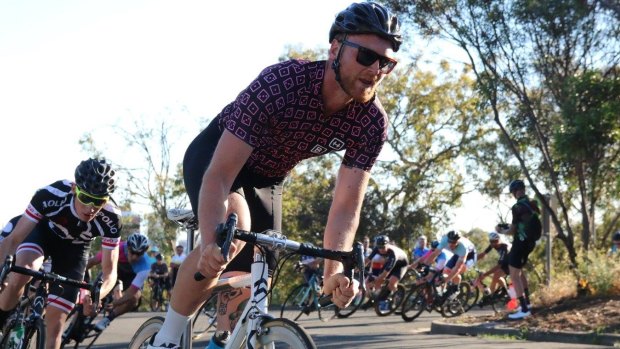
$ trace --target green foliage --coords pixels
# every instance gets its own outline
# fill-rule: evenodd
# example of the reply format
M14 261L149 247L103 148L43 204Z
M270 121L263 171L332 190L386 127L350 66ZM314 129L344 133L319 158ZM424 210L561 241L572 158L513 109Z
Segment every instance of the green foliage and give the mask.
M618 185L618 102L617 79L620 60L620 19L615 8L606 2L570 0L515 1L456 0L385 1L403 17L411 18L413 26L426 36L446 38L464 50L476 77L481 102L489 106L500 133L491 136L476 155L485 194L496 195L511 176L525 177L538 198L545 192L553 192L558 203L558 212L552 214L552 221L572 263L576 263L575 230L579 229L583 248L588 249L591 236L596 230L597 210L617 211ZM614 218L602 223L618 221Z

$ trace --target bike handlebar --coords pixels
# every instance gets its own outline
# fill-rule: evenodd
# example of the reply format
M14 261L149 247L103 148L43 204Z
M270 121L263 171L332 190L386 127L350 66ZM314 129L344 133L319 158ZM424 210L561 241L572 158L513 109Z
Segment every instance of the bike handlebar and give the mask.
M54 273L38 271L15 265L14 257L10 255L6 257L5 262L0 270L0 284L3 284L6 278L10 272L14 272L32 277L33 278L44 282L59 283L84 289L88 289L91 293L91 297L96 308L98 307L100 296L101 287L103 282L101 277L99 277L91 284L81 281L68 278Z
M357 268L359 272L360 289L365 290L364 275L364 249L361 242L356 242L353 247L353 251L339 251L326 249L306 243L301 243L288 239L280 233L275 231L268 231L261 233L250 232L236 229L238 219L236 213L231 213L225 224L219 224L216 230L217 242L226 261L233 238L243 241L256 245L256 244L270 248L273 250L284 250L299 254L339 261L344 265L344 275L349 278L353 277L354 270ZM201 273L195 272L194 279L199 282L205 278Z

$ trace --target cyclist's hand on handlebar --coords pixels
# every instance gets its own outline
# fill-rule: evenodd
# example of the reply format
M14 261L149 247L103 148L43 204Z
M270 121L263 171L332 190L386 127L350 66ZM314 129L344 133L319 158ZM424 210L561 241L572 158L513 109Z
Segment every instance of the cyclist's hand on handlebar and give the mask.
M200 258L198 262L198 272L204 276L208 278L214 278L218 276L226 268L227 263L221 253L220 247L214 242L213 243L206 245L204 249L202 249ZM229 255L234 256L237 248L237 246L233 243L230 248L230 252Z
M330 276L324 280L323 292L327 295L332 295L332 302L340 308L344 308L350 304L359 290L359 284L356 279L352 281L341 273Z

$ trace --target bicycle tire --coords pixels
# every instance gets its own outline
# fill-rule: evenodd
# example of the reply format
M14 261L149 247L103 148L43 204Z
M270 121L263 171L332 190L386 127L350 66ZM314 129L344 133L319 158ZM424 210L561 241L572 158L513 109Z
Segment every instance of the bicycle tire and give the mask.
M163 298L158 295L162 292L160 287L159 286L155 286L152 288L152 292L150 305L151 311L155 312L160 311L161 303L160 299Z
M335 307L334 313L337 318L348 318L358 310L364 302L366 294L366 290L361 290L356 296L351 303L346 308L342 309Z
M312 339L305 329L289 319L283 318L276 318L274 319L267 319L261 323L258 331L259 335L257 337L258 344L256 348L295 349L316 349L316 346ZM241 345L235 349L246 348L247 337L244 340L240 341ZM244 330L240 333L246 333Z
M160 330L163 325L164 317L160 316L156 316L149 319L141 325L132 338L128 347L128 349L137 349L146 348L146 345L152 336L153 336Z
M382 300L376 300L374 305L374 309L376 314L381 317L390 315L396 311L399 308L403 301L405 296L405 291L404 286L399 284L396 291L386 299ZM387 301L387 309L382 309L382 302Z
M79 342L75 338L75 333L78 329L76 328L82 320L81 319L80 312L82 308L81 305L76 305L70 312L67 317L65 324L65 328L63 331L60 348L70 347L69 343L73 342L73 348L75 349L79 346Z
M499 313L503 311L506 305L510 300L510 297L504 287L500 287L494 292L492 296L492 300L490 304L492 308L495 313Z
M442 309L443 315L446 317L452 317L460 315L464 313L467 303L467 299L469 295L471 288L468 282L461 282L459 285L459 293L456 297L445 299Z
M406 322L410 322L416 319L427 307L427 301L425 296L424 291L427 290L431 292L430 288L425 285L421 285L416 287L412 287L406 296L401 306L401 315L402 319Z
M464 308L465 312L469 311L470 310L477 304L480 297L480 292L479 288L474 286L470 283L465 283L469 286L469 290L467 296L465 300Z
M308 299L311 294L307 284L303 284L297 286L291 291L286 299L283 303L281 309L280 317L294 321L298 320L304 312L303 311L308 303Z
M24 340L23 338L21 349L45 349L46 335L46 329L44 324L43 319L39 318L25 328L24 335Z
M218 297L217 294L213 294L202 306L193 319L193 327L192 339L195 340L199 339L209 334L211 330L215 331L216 321L217 301Z

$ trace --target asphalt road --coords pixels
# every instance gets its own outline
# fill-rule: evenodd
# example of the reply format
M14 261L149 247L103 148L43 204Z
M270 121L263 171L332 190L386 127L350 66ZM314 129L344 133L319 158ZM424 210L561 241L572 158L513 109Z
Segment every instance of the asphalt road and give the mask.
M429 333L431 321L439 319L438 315L425 313L418 319L410 323L405 323L399 316L377 317L372 310L358 312L348 319L333 319L327 322L322 322L314 316L300 319L299 323L309 332L319 348L331 348L335 349L354 348L382 349L389 348L457 348L461 349L486 348L527 348L536 349L567 348L602 348L602 346L545 342L530 342L506 338L486 336L480 337L445 335L434 335ZM119 349L126 348L132 336L142 323L152 316L165 314L161 313L130 313L115 319L99 338L93 348ZM207 344L206 339L193 344L195 348L204 348Z

